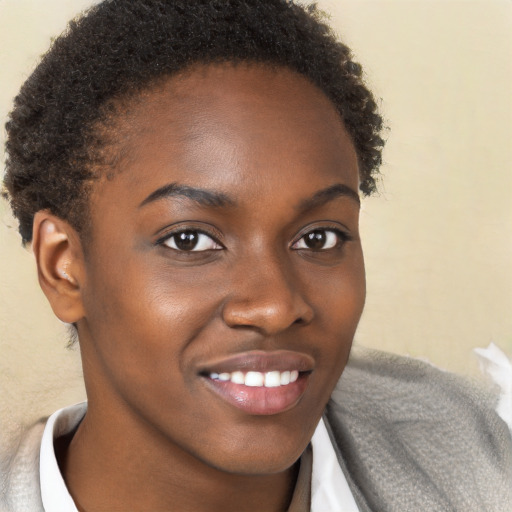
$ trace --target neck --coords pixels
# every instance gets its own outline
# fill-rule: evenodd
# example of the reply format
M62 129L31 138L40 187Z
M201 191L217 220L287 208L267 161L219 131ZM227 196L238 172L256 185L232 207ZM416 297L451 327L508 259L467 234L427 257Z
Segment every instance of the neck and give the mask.
M69 445L65 439L57 453L62 473L70 492L80 511L147 510L164 510L224 512L235 511L282 511L287 509L291 499L297 476L298 464L280 473L254 475L229 473L205 463L151 430L149 426L139 423L129 415L120 415L111 410L104 414L91 406Z

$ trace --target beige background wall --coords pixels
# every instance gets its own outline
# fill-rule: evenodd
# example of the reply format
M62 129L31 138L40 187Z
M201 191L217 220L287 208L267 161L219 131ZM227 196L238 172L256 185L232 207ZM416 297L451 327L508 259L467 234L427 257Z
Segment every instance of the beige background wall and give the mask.
M319 4L332 15L331 21L365 67L369 82L381 100L389 128L380 196L364 201L362 223L368 275L368 296L366 309L356 338L357 343L428 359L438 365L461 373L474 374L477 367L470 349L494 341L512 355L512 88L512 2L508 0L429 1L425 0L323 0ZM66 329L53 317L37 285L32 257L21 245L5 201L0 203L0 425L8 434L21 418L32 419L83 398L78 350L66 350ZM0 0L0 120L3 125L13 96L53 37L64 28L66 20L92 2L88 0Z

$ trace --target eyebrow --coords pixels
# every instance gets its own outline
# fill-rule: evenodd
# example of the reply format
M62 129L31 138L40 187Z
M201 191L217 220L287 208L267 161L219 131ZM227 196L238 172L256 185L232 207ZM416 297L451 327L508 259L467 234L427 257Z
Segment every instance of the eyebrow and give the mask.
M156 201L167 198L176 197L185 197L192 200L202 206L209 207L215 207L219 208L234 205L234 201L224 194L219 192L215 192L204 189L184 185L180 185L176 183L171 183L157 189L153 192L140 203L139 208Z
M355 201L359 206L361 203L359 195L355 190L341 183L332 185L315 193L312 197L301 201L298 207L298 211L305 212L321 206L339 197L347 197Z
M175 183L170 183L159 188L153 192L139 204L140 208L150 203L163 199L175 197L184 197L192 200L202 206L220 208L230 206L236 206L236 202L224 193L183 185ZM317 192L311 197L300 202L297 209L302 212L308 211L323 205L339 197L348 197L352 199L360 206L360 199L358 193L346 185L342 184L335 184Z

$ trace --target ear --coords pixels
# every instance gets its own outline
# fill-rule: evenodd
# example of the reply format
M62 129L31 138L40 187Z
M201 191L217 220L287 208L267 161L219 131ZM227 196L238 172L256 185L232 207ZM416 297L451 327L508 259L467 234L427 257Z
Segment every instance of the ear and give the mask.
M77 232L65 221L46 211L38 211L34 218L32 248L36 259L39 283L55 314L62 321L68 323L75 323L84 316L84 311L81 294L81 287L85 276L82 246Z

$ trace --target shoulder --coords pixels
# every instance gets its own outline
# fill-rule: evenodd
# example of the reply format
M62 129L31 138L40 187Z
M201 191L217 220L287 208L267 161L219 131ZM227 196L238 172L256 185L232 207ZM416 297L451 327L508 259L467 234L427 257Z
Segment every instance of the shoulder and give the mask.
M39 472L39 457L41 442L46 420L42 419L25 431L20 437L16 444L0 456L1 489L0 494L0 512L20 512L29 510L35 512L43 511L40 489Z
M373 495L377 501L373 506L382 507L381 499L398 501L397 509L404 510L424 509L435 510L512 510L512 440L507 426L495 411L498 397L490 391L459 377L417 360L375 351L357 349L353 354L328 404L327 416L333 435L348 468L358 484L366 489L366 495Z
M422 416L432 412L447 411L454 412L453 407L460 413L472 417L476 414L493 411L491 417L495 417L494 411L498 402L498 395L490 388L469 379L439 369L432 365L416 359L358 347L353 352L333 395L334 400L342 396L345 403L351 396L358 399L363 395L366 400L365 404L373 410L377 407L380 414L393 413L389 419L396 420L396 414L404 414L408 416L415 413ZM391 403L399 407L390 410ZM467 408L473 406L472 410Z

